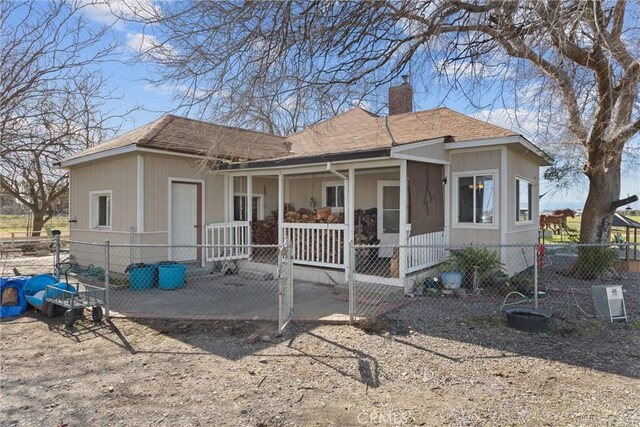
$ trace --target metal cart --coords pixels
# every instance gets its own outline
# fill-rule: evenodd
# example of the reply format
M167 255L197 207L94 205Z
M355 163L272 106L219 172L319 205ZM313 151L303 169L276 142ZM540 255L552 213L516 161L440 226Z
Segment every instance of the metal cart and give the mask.
M92 307L92 320L97 323L101 322L104 314L103 309L106 299L106 293L104 288L80 283L70 284L68 280L67 273L71 267L71 263L58 263L55 267L65 275L67 286L66 290L58 285L50 285L46 287L46 303L66 308L64 315L64 322L66 326L72 327L78 317L82 316L85 308Z

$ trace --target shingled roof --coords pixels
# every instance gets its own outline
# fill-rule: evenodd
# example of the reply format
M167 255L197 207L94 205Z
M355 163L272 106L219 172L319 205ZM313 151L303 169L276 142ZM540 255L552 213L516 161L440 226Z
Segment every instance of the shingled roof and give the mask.
M278 158L297 157L383 148L444 137L456 142L496 138L519 135L512 131L457 112L447 108L441 108L382 117L358 107L312 126L288 137L283 137L237 128L219 125L172 115L165 115L155 121L65 159L66 161L109 150L131 145L167 151L209 156L233 161L264 160Z
M235 160L242 160L265 159L284 156L288 153L285 143L285 138L279 136L226 126L219 125L172 115L163 115L159 119L103 143L90 148L65 159L66 161L109 150L132 145L166 151L200 155L215 154L216 158Z
M393 143L399 145L445 137L455 142L513 136L519 136L515 132L457 112L447 108L442 108L382 117L369 112L361 108L355 108L340 115L310 127L287 138L292 145L292 155L307 155L331 153L390 147Z

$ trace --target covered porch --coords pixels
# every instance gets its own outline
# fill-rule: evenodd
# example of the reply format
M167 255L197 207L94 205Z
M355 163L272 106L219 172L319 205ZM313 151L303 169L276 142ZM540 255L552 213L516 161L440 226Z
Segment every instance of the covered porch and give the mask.
M444 248L425 248L430 245L446 245L448 241L448 193L446 189L449 170L448 162L431 159L386 159L382 160L353 162L326 162L321 164L273 169L249 169L225 172L224 222L205 224L206 262L213 262L234 259L249 259L258 263L262 261L252 256L251 245L290 244L293 264L300 267L320 268L330 272L333 278L338 272L345 283L351 273L356 274L358 280L377 282L383 277L389 285L404 286L407 276L442 262L446 256ZM375 246L376 268L373 272L359 259L350 255L349 244ZM430 231L420 232L425 226L425 218Z

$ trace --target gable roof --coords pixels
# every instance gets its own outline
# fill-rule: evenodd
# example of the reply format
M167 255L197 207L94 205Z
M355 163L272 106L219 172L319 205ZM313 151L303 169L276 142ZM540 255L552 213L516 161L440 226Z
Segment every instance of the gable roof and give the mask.
M63 159L67 161L109 150L133 145L152 149L198 155L206 155L213 152L219 158L233 160L248 160L270 158L283 156L288 153L284 138L279 136L237 128L209 123L168 114L150 123L137 128L103 143Z
M288 137L284 137L232 127L214 124L172 115L165 115L155 121L62 160L67 162L90 155L128 146L134 146L187 154L205 155L233 162L299 158L322 155L364 151L387 148L392 146L442 138L449 142L459 142L521 136L515 132L457 112L446 107L383 117L359 107L311 126Z
M457 112L448 108L442 108L382 117L358 107L325 121L312 126L287 138L291 145L292 154L300 156L390 147L392 145L399 145L445 137L454 142L495 138L520 135L512 131Z

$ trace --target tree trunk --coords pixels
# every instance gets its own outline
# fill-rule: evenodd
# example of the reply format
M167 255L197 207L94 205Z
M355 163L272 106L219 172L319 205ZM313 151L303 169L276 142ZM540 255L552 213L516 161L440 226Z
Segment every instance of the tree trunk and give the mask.
M611 206L612 202L618 201L620 194L622 152L613 153L595 149L590 153L588 164L585 168L585 173L590 181L588 196L585 203L581 221L580 236L580 243L610 243L610 235L612 216L615 211ZM600 147L606 147L607 143L603 141Z
M44 212L33 212L33 224L31 236L34 237L39 237L41 233L41 231L45 223L45 219L46 212L42 211Z
M613 214L616 209L611 203L618 201L620 195L621 169L622 152L606 151L607 143L601 140L598 145L590 150L588 161L585 167L585 173L589 179L589 191L582 216L580 232L580 243L589 244L601 244L605 245L610 242L610 233ZM578 257L572 271L573 276L581 279L592 280L609 270L618 257L617 251L612 251L606 246L586 246L578 248Z

